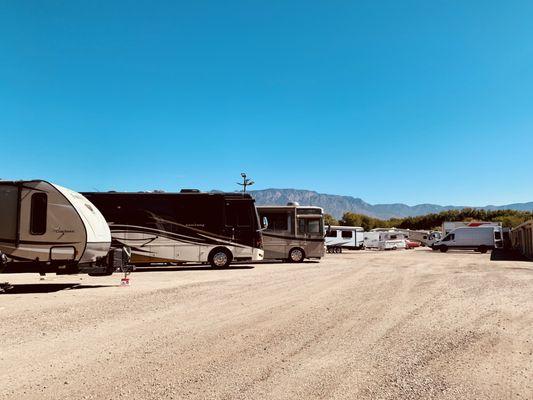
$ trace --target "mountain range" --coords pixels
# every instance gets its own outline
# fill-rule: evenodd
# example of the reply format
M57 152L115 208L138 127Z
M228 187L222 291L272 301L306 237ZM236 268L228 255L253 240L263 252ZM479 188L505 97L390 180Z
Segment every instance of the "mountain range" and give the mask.
M290 202L297 202L301 205L312 205L321 207L328 213L339 219L346 212L350 212L362 214L381 219L387 219L396 217L401 218L412 216L417 216L449 210L466 208L468 207L489 210L498 210L509 209L523 211L533 211L533 202L523 203L518 203L498 206L488 205L483 207L457 206L450 205L444 206L433 204L422 204L411 206L402 203L384 204L370 204L359 198L353 197L319 193L315 191L295 189L263 189L248 192L255 198L257 205L284 205Z

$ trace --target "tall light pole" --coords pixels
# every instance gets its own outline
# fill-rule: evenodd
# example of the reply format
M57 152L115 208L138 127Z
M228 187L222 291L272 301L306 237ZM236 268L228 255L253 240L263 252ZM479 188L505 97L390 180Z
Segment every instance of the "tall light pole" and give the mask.
M248 178L247 177L246 173L241 173L241 177L243 178L243 182L241 183L237 182L237 184L243 187L243 193L247 192L246 191L247 186L250 186L256 183Z

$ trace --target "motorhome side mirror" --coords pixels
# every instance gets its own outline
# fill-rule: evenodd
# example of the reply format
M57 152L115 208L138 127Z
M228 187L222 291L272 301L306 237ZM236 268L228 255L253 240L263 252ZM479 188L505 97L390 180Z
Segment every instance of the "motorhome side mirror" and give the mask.
M266 229L268 228L268 219L265 215L262 220L263 228Z

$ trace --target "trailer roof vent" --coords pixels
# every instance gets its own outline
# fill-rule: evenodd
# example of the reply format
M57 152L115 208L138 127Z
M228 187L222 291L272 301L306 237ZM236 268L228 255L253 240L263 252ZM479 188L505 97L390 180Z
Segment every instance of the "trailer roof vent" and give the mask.
M300 206L300 204L299 203L295 201L290 201L292 202L289 202L288 201L287 206Z
M181 189L180 193L200 193L200 190L198 189Z

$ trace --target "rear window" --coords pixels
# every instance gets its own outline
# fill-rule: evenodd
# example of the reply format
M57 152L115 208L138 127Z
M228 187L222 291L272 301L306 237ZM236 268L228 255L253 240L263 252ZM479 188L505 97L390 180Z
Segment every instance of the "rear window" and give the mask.
M36 193L32 195L31 201L30 224L30 233L33 235L42 235L46 232L47 222L47 194L43 193Z
M500 231L495 231L495 239L497 240L501 240L502 236Z

